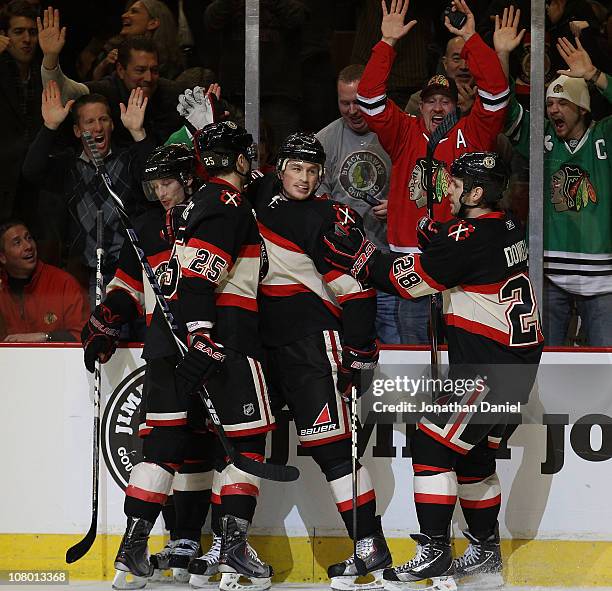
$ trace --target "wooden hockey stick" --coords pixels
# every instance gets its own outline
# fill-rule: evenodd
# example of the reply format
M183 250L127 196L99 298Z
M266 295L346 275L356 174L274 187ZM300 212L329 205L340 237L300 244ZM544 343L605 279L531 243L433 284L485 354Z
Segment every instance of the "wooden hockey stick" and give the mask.
M94 405L93 440L92 463L92 512L90 528L84 538L67 550L66 555L66 562L70 564L78 560L86 554L93 544L97 535L98 501L99 486L100 420L101 388L101 363L98 358L95 363L93 400ZM97 230L96 251L96 287L95 300L96 306L101 304L103 296L103 282L102 267L104 255L103 240L103 232L104 226L103 211L98 210L96 221Z

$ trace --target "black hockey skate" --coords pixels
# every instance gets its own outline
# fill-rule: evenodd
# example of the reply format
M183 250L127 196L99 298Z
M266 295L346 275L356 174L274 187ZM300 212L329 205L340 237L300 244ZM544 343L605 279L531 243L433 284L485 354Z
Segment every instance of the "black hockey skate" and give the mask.
M169 566L172 570L173 580L179 583L187 583L190 578L188 568L190 561L196 558L200 552L200 542L189 539L178 539L175 543L170 553L169 562Z
M149 558L148 539L153 524L141 518L129 517L127 528L122 540L114 563L116 574L112 585L114 589L139 589L144 587L148 578L153 574L154 570Z
M415 557L401 566L385 569L383 575L384 588L393 590L418 589L430 589L440 591L453 591L457 588L453 578L453 565L452 552L449 540L445 537L431 537L424 534L411 534L412 539L418 543ZM416 582L422 582L430 579L433 583L429 586L410 584Z
M229 515L221 518L222 536L219 564L219 572L224 573L219 588L223 591L262 591L270 587L273 570L271 566L260 560L256 552L248 543L247 534L249 521ZM246 585L239 582L240 576L249 578L252 584ZM226 574L230 574L229 578Z
M188 570L191 575L189 582L190 586L196 588L209 587L212 583L210 579L219 572L219 562L221 546L221 536L213 534L213 538L211 548L204 554L198 558L193 559L189 564Z
M365 564L367 573L375 577L373 582L359 583L355 582L359 575L355 563L354 554L340 563L331 565L328 569L328 575L331 580L331 588L342 591L381 589L383 585L382 580L382 573L385 568L391 566L392 560L385 538L381 530L376 532L357 541L357 555Z
M470 543L462 556L454 560L455 579L462 585L468 585L472 588L489 589L503 587L502 566L499 535L497 528L487 539L480 540L476 538L468 531L463 532Z
M170 576L166 576L166 571L170 570L170 554L176 543L176 540L169 540L160 552L151 555L150 560L154 568L154 573L150 579L151 582L171 582Z

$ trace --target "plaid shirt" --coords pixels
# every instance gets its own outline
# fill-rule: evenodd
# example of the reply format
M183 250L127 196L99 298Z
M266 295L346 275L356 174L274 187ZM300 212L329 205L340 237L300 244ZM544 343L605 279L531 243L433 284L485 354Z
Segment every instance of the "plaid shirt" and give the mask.
M51 154L57 133L43 126L30 147L23 166L24 177L52 191L65 195L71 218L70 222L69 252L73 254L80 253L87 267L96 268L96 214L98 210L104 211L104 223L105 273L113 272L116 267L124 237L118 217L114 209L114 203L96 172L94 166L84 154L78 156L73 149L64 150L56 154ZM140 187L142 166L155 145L148 138L123 150L113 147L104 160L115 190L125 205L127 212L136 212L144 206L145 200Z

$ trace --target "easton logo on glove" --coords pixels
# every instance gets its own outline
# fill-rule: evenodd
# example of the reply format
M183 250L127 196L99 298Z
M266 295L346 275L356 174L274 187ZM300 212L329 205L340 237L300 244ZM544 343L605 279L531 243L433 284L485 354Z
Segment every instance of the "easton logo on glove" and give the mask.
M226 355L217 350L214 350L210 344L202 340L198 340L193 343L193 348L207 355L216 361L221 362L225 361Z

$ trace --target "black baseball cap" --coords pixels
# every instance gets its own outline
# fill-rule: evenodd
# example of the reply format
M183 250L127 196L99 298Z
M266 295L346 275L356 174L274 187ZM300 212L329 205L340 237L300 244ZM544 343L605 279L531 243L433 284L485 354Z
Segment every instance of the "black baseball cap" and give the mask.
M421 90L421 100L423 101L435 94L440 94L448 97L456 104L458 101L458 90L455 81L441 74L437 74L428 80Z

